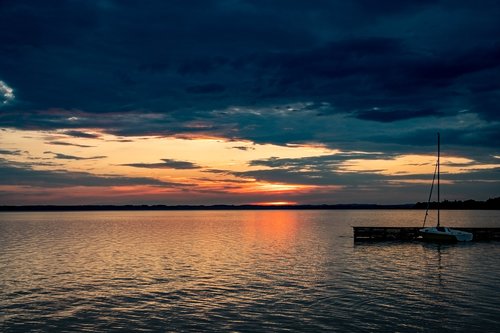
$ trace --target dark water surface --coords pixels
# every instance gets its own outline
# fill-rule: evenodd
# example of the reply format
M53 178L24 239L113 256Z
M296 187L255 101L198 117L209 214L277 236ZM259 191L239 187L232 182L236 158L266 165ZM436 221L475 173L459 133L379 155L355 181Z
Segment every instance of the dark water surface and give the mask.
M351 225L420 226L423 216L423 211L213 211L0 213L0 332L117 332L212 331L267 332L272 331L321 332L499 332L500 323L500 242L447 245L404 243L353 244ZM454 226L500 226L500 211L443 211L443 220Z

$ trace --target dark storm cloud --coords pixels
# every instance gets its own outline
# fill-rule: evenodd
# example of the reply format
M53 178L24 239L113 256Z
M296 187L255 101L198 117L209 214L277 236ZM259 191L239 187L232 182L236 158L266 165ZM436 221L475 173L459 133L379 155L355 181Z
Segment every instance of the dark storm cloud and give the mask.
M266 159L252 160L249 165L255 167L266 167L266 169L255 170L240 172L229 172L225 173L244 178L251 178L263 181L309 185L330 186L368 186L372 187L383 186L400 183L404 183L409 180L426 180L431 181L433 175L425 174L409 174L405 173L388 175L379 173L386 170L375 170L370 166L372 161L379 159L391 159L390 155L378 153L358 153L340 152L333 155L297 158L279 158L273 157ZM470 183L476 181L483 184L498 183L500 169L497 157L483 157L483 160L473 160L466 162L442 161L442 167L444 171L441 178L458 183ZM358 164L355 171L349 171L349 160L364 161ZM446 173L447 167L464 168L461 173ZM485 170L481 168L481 164L489 164L490 168ZM408 164L411 165L424 166L433 163ZM360 169L363 165L367 165L367 170ZM215 170L222 174L221 170ZM394 154L392 158L397 158Z
M223 175L230 175L232 171L220 169L204 169L203 172L211 173Z
M53 158L67 160L89 160L102 159L108 157L106 156L99 156L83 157L58 153L47 151L45 151L44 154L52 154L54 155Z
M342 173L314 171L301 171L282 169L273 169L271 170L257 170L231 173L235 176L243 178L250 178L273 183L281 183L324 186L366 186L383 185L388 178L385 176L375 173L361 173L357 172L347 173Z
M361 111L355 114L358 119L368 120L382 122L390 122L407 119L423 117L434 116L438 116L439 112L430 109L426 110L393 110L387 111L373 110L366 111Z
M321 156L317 157L291 158L279 158L273 157L266 159L254 160L249 163L250 166L264 166L272 168L295 170L299 171L304 169L313 170L332 170L332 168L336 168L346 161L356 159L364 159L369 160L391 158L387 154L367 153L353 153L341 152L334 155Z
M138 185L171 186L180 186L183 184L165 182L150 178L136 177L131 177L109 176L104 175L100 176L84 172L70 172L63 170L54 170L52 171L31 169L28 165L22 166L23 165L12 166L0 161L0 185L23 185L32 186L55 187L80 186L115 186Z
M454 152L459 154L460 150L460 146L464 147L462 153L468 152L467 146L475 146L484 154L485 148L492 149L500 147L500 132L497 124L486 123L481 125L479 129L475 130L463 128L446 128L441 131L442 143L446 144L446 151L450 153ZM428 146L436 145L435 137L436 133L434 128L428 128L426 129L415 129L388 134L384 133L370 134L367 138L376 142L382 143L392 143L397 142L401 144L415 147L420 146L421 151L429 150ZM475 154L471 150L470 154Z
M99 136L99 135L92 133L88 133L81 131L75 130L72 130L68 131L62 132L66 135L79 138L98 138Z
M14 150L0 149L0 155L21 155L22 153L22 151L18 150Z
M66 142L62 141L49 141L44 143L52 145L68 146L71 146L83 148L87 148L96 147L94 146L86 145L71 143Z
M263 166L269 169L264 169L239 172L231 172L232 175L243 178L252 178L263 181L309 185L330 186L367 186L382 185L392 178L378 173L380 170L361 171L351 172L345 170L345 164L348 160L357 159L364 159L369 166L369 161L380 158L386 158L386 156L381 154L343 153L338 153L340 154L316 157L292 158L273 158L258 160L254 160L249 163L253 167Z
M185 161L181 161L170 159L162 159L167 166L171 168L180 169L196 169L201 167L191 162Z
M177 169L181 170L188 169L197 169L201 168L201 167L191 162L186 161L182 161L170 159L161 159L165 162L157 163L138 163L122 164L122 166L127 166L140 168L163 169Z
M15 99L1 107L0 126L35 129L72 129L65 134L76 137L95 138L99 136L81 129L90 128L118 135L172 135L188 133L200 133L278 144L296 142L319 141L334 146L357 142L358 147L403 150L417 142L409 137L389 147L405 132L418 132L425 121L433 121L431 132L444 125L438 120L456 116L463 109L489 123L485 140L474 137L484 129L482 123L452 130L462 143L477 146L487 143L491 147L497 144L500 91L500 3L477 1L302 1L147 1L57 1L48 6L42 1L2 1L0 8L0 79L14 89ZM331 129L332 116L346 114L345 125L355 129L343 135ZM273 107L308 102L308 107L278 112ZM380 133L372 124L397 124L389 132ZM203 128L190 125L194 121L202 121L209 125ZM243 107L243 112L224 112L235 106Z
M367 171L359 170L350 172L345 169L339 170L340 162L327 157L323 159L315 158L287 159L274 159L255 161L251 165L264 165L272 168L239 172L228 172L228 174L245 179L249 178L261 181L307 185L328 186L358 187L377 188L399 184L404 184L408 187L408 181L429 181L418 186L427 189L432 179L429 174L397 174L387 175L378 173L385 170L375 170L371 169ZM467 184L478 183L474 186L483 184L485 188L494 188L498 183L500 168L496 167L489 170L468 168L461 173L451 174L445 173L440 177L444 180L452 181L452 184ZM367 158L365 164L369 166L371 157ZM463 166L470 166L475 163L471 163Z
M237 149L242 151L255 150L255 148L254 147L242 146L236 146L234 147L229 148L232 149Z
M206 84L202 85L192 86L186 88L187 93L198 94L215 94L220 93L225 91L225 87L219 84Z

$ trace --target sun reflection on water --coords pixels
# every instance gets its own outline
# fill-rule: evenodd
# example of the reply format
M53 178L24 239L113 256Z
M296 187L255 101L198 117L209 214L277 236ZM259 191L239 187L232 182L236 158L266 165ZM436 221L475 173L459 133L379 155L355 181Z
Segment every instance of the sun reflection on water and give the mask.
M499 323L495 289L498 284L500 253L496 244L478 244L437 248L417 243L374 244L358 246L353 244L350 225L368 221L373 224L421 223L421 211L295 211L274 209L263 211L205 211L44 213L0 214L0 285L1 289L0 310L4 326L19 331L166 331L335 331L403 331L408 327L452 332L457 326L476 332L478 327L497 327ZM446 216L464 224L495 219L494 212L447 212ZM437 318L444 315L450 320L443 324Z

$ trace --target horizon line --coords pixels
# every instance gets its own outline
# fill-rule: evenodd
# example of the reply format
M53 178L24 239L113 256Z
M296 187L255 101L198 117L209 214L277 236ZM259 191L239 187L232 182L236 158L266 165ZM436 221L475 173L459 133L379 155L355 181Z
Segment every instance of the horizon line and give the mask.
M94 204L72 205L43 204L27 205L0 205L0 211L93 211L116 210L266 210L287 209L291 210L310 209L416 209L423 209L427 208L427 202L419 202L415 203L391 204L358 203L340 204L285 204L281 205L249 204L217 204L207 205L201 204L197 205L189 204L176 205L156 204ZM471 199L466 200L442 201L440 205L442 209L500 209L500 196L483 201L479 201ZM437 205L436 201L429 203L429 208L434 209Z

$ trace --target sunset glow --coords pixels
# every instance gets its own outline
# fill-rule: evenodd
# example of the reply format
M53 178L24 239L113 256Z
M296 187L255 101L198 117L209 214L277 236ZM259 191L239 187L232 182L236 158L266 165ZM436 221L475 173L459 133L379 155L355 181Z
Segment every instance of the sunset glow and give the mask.
M252 198L264 205L283 205L309 202L299 198L313 197L317 193L327 193L336 198L345 185L332 183L317 183L328 174L315 176L312 172L321 165L308 164L295 169L297 175L308 175L302 182L291 179L284 181L277 181L266 177L280 170L287 172L287 165L310 159L318 159L322 162L344 156L336 171L329 166L324 171L340 175L365 174L378 174L387 178L387 186L426 185L434 169L435 155L404 154L387 159L381 158L380 153L347 152L336 149L329 149L320 144L297 144L281 146L211 137L184 138L151 136L131 137L121 137L86 128L78 130L32 131L4 130L0 132L4 160L10 162L17 173L29 168L44 178L54 178L54 186L43 185L39 181L10 183L0 186L1 191L13 194L5 199L7 203L17 203L20 198L27 203L51 203L62 201L71 204L83 202L95 204L104 203L118 204L123 203L183 204L193 202L208 202L217 203L221 200L244 203ZM442 160L442 173L451 175L498 168L499 164L478 163L469 158L450 156L444 156ZM293 195L294 201L275 200L281 194ZM442 184L452 184L456 181L443 179ZM362 186L363 191L370 191L366 186ZM422 174L429 174L428 178L423 178ZM283 163L284 168L276 168ZM98 186L99 182L108 186ZM265 201L266 196L272 200Z
M252 203L255 205L272 206L279 206L292 205L296 205L297 203L298 202L286 201L276 201L274 202L262 202Z
M481 21L478 7L461 3L447 13L448 3L427 2L379 4L326 2L316 5L295 2L285 7L276 2L232 1L205 1L194 7L185 2L171 2L70 1L64 0L49 8L40 1L5 2L0 13L4 50L0 54L0 205L40 204L238 204L288 201L300 204L371 203L404 203L424 200L436 163L436 134L441 132L443 192L451 199L473 198L481 201L499 195L499 83L497 15ZM453 17L445 25L440 13ZM456 43L456 36L466 39Z
M500 326L498 294L500 247L493 244L500 232L500 1L459 1L343 0L313 1L263 0L132 1L127 0L0 0L0 332L401 332L496 332ZM424 243L428 241L473 241L470 245Z

